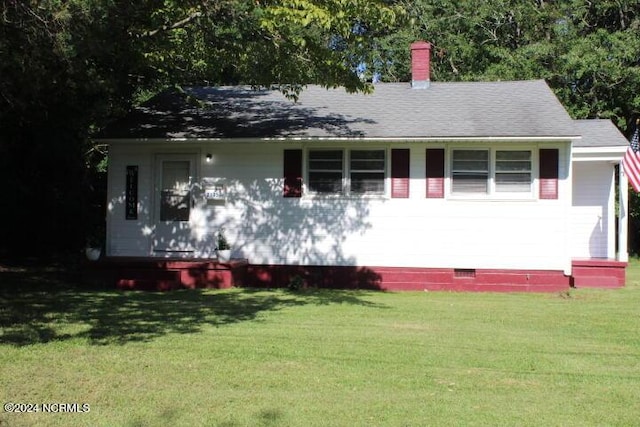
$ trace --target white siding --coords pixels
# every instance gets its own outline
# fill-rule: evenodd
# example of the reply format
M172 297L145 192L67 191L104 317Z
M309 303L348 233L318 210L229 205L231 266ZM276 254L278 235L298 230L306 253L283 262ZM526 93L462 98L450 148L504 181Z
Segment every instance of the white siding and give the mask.
M560 200L537 200L537 162L534 166L534 195L528 200L462 200L425 198L425 144L412 143L396 146L411 149L410 199L343 197L282 198L283 149L288 148L303 148L304 142L242 143L210 143L191 147L200 153L199 178L223 179L227 187L227 204L207 203L199 199L191 226L199 247L194 256L209 256L214 246L214 235L223 226L233 246L234 256L247 257L252 264L355 265L408 267L566 270L570 267L568 223L571 206L571 187L568 146L560 144L543 146L560 148ZM110 236L108 254L150 256L149 234L153 232L152 183L153 154L167 152L160 145L128 148L118 145L110 150L109 217ZM142 212L137 221L125 221L124 216L124 171L127 164L138 164L140 168L139 196ZM204 161L205 152L214 155L211 164ZM531 144L534 151L541 145Z
M152 157L148 149L137 147L130 149L118 146L112 146L109 150L107 223L108 232L107 241L107 254L114 256L146 256L150 254L149 227L151 223L152 208L151 203ZM125 195L126 165L138 165L139 192L138 203L138 220L125 220Z
M572 198L571 253L574 258L614 258L615 226L613 193L614 179L614 166L610 162L588 161L574 162L573 194Z

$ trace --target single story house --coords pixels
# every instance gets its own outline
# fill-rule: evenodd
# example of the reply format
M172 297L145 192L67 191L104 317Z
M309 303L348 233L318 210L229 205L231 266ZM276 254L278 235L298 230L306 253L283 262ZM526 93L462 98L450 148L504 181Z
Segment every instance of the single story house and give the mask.
M627 180L619 165L629 143L609 120L573 120L544 81L429 82L429 43L412 43L412 83L377 83L372 94L349 94L343 90L307 85L295 102L278 91L240 87L191 87L162 93L105 130L98 140L109 145L107 238L105 263L115 271L119 287L285 286L294 278L313 286L402 290L485 290L560 291L572 286L623 287L627 257ZM222 229L232 246L231 262L217 260L216 241Z

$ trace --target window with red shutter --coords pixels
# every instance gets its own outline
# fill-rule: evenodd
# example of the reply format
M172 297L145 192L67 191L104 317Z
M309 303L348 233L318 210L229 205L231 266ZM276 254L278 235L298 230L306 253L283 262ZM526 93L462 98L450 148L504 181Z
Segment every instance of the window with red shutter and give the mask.
M323 148L321 149L310 149L307 153L307 187L310 194L335 195L377 195L381 196L385 194L385 184L387 155L385 149L354 149L348 150L341 148Z

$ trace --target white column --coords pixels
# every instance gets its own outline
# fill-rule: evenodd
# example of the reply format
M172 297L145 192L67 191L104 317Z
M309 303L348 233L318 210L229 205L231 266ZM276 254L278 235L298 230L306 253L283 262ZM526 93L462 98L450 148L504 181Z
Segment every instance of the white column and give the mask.
M603 217L607 219L606 223L607 249L606 254L608 259L617 259L616 243L618 238L616 226L616 220L618 216L616 201L618 197L618 193L619 189L616 185L617 181L617 173L615 165L618 163L611 162L611 173L610 177L611 181L611 185L606 210Z
M618 253L617 260L623 262L628 262L628 223L629 219L628 214L628 180L621 164L619 166L619 213L618 218L619 222L618 225Z

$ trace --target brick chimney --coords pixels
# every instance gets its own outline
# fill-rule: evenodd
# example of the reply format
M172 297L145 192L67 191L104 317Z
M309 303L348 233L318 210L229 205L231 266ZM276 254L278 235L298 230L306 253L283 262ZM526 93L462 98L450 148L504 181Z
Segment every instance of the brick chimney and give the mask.
M411 84L413 89L424 89L429 87L430 81L430 58L431 44L424 41L418 41L410 44L411 54L411 64L412 80Z

